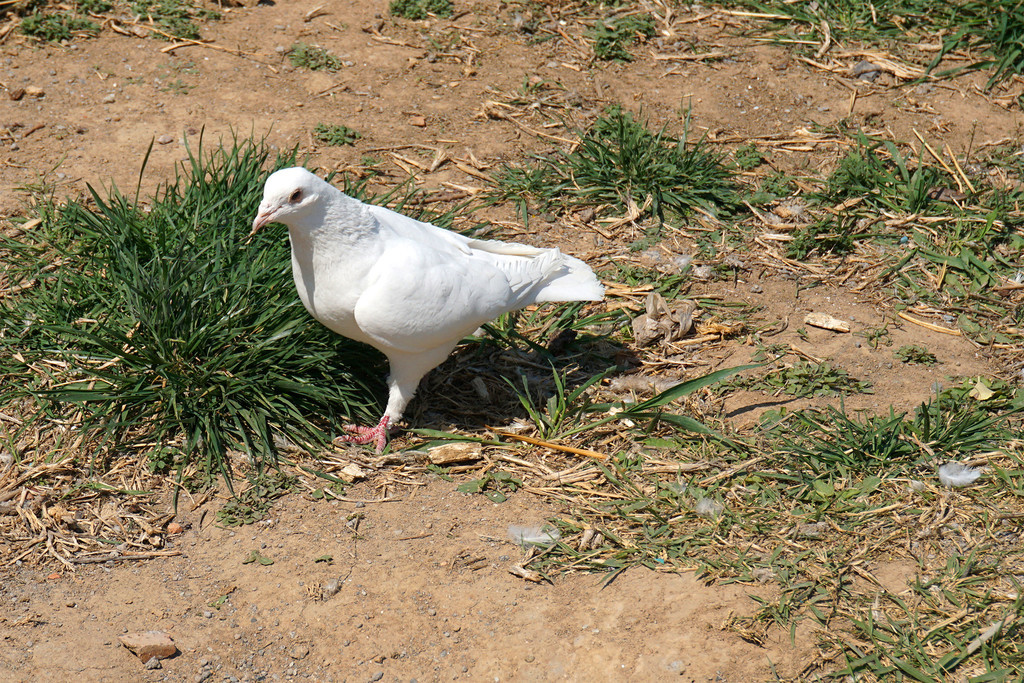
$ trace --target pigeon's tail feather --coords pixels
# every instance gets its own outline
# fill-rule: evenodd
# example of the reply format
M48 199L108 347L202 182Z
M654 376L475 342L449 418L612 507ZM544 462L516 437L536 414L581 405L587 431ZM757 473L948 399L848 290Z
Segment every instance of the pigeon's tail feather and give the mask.
M533 297L533 302L601 301L604 297L604 288L591 269L585 263L573 257L559 254L559 267L555 276L546 281Z
M583 261L563 254L557 249L541 249L515 244L509 244L510 249L488 249L488 259L505 274L512 289L516 308L544 302L591 301L603 300L605 290L590 268Z

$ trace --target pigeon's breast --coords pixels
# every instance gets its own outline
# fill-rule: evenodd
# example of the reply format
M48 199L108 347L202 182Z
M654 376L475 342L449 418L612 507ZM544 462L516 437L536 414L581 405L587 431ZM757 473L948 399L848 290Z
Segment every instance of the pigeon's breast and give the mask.
M354 314L355 306L361 293L361 288L357 286L358 278L346 278L342 269L329 267L299 258L293 253L293 278L299 298L308 312L323 325L335 332L349 338L366 343L370 341L358 326Z

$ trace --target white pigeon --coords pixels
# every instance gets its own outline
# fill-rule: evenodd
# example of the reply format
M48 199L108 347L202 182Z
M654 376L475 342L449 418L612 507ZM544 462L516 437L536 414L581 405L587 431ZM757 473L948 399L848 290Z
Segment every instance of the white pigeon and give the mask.
M387 443L389 427L398 421L424 375L445 360L461 339L501 314L541 302L596 301L603 299L604 289L590 268L583 262L553 248L545 249L514 243L473 239L350 197L302 167L279 169L268 178L251 233L274 221L289 227L294 282L303 305L315 319L338 334L374 346L390 360L389 396L385 412L375 428L346 425L347 441L362 444L374 442L379 454Z

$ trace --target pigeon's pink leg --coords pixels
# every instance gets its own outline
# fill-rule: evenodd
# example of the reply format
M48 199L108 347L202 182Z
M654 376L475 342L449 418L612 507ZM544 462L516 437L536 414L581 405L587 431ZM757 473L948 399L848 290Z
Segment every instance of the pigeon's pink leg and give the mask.
M390 417L385 414L381 419L377 426L372 428L354 425L344 425L344 430L351 433L347 436L339 437L338 440L351 443L362 444L375 443L376 451L378 454L382 452L387 444L390 421Z

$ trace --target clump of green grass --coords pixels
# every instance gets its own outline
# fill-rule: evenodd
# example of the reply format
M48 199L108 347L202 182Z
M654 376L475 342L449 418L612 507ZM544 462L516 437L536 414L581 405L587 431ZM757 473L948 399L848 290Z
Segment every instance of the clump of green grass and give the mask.
M970 1L937 5L926 0L881 0L867 4L856 0L831 0L826 3L800 3L763 0L735 0L731 4L747 7L776 16L783 15L791 20L783 22L786 35L780 37L781 43L808 38L818 43L822 38L823 26L828 26L833 39L883 44L890 44L895 41L917 42L926 36L941 36L942 47L928 66L930 72L937 68L942 58L954 50L967 52L976 61L942 72L940 76L953 74L972 69L988 69L992 72L985 88L990 88L1014 75L1024 73L1024 8L1018 0Z
M856 197L865 197L866 204L874 208L907 213L923 212L933 203L932 192L936 186L955 186L955 182L944 170L924 162L923 153L914 165L910 159L903 155L895 143L887 140L873 140L862 134L858 134L856 147L850 150L834 172L828 178L825 196L830 202L837 202Z
M567 200L578 205L607 205L610 211L622 213L631 205L638 207L649 206L649 211L661 221L670 216L685 216L696 210L714 215L734 210L738 203L738 193L731 173L723 162L723 155L713 150L704 139L690 141L688 125L677 139L669 136L665 128L654 133L629 112L615 106L605 111L587 131L578 131L581 143L569 153L556 152L527 167L505 167L494 177L498 187L495 197L518 199L522 214L526 215L526 196L534 196L546 210L557 200Z
M647 14L634 14L607 21L599 20L589 32L594 41L594 54L599 60L627 62L632 61L633 57L628 50L632 45L655 35L655 25L653 17Z
M1006 427L1006 419L1024 408L1020 401L994 403L991 412L984 402L970 397L968 385L958 391L946 390L931 400L920 405L912 414L852 418L843 411L830 406L822 410L804 410L781 419L766 430L781 439L772 450L797 455L813 474L843 469L873 473L883 476L930 475L936 465L979 452L1011 437L1013 432Z
M264 518L273 505L273 501L287 494L297 483L297 479L282 472L263 472L256 476L247 489L238 493L223 506L216 514L218 521L226 527L236 527L254 523Z
M506 378L506 381L515 393L520 403L535 426L540 438L549 440L558 438L564 433L580 425L591 406L584 398L585 392L604 378L607 372L595 375L584 381L573 389L568 386L566 374L552 369L553 390L546 401L538 400L525 375L521 376L522 390L514 382Z
M111 190L104 196L92 189L91 201L42 199L41 224L19 240L7 238L0 244L11 281L33 283L0 307L0 406L13 411L18 402L33 397L40 407L39 419L77 414L87 451L109 458L134 444L148 444L155 467L195 468L207 475L228 472L228 449L246 452L258 470L275 464L275 435L305 445L325 444L342 415L372 420L368 374L381 364L376 354L333 333L312 319L299 303L291 279L287 240L273 228L246 239L271 159L262 143L239 142L207 152L200 147L147 203ZM276 165L294 164L294 158L280 158ZM360 195L359 186L345 190Z
M739 146L733 153L733 160L737 168L743 171L749 171L755 169L766 161L764 156L753 143Z
M991 415L1018 410L1024 399L1015 387L1002 380L976 377L946 388L940 392L935 402L938 409L946 411L955 410L966 404Z
M902 346L894 352L894 356L901 361L908 364L935 365L938 361L936 355L923 346L911 344Z
M362 137L360 133L344 125L340 124L331 125L324 123L320 123L314 129L313 133L315 138L325 144L332 146L354 145L356 141Z
M333 72L341 69L343 65L342 60L325 49L318 46L298 42L293 44L288 56L292 65L298 68L305 68L315 71L324 70Z
M100 29L99 25L88 19L63 12L53 13L43 13L37 11L23 18L20 24L20 28L23 33L31 37L50 42L57 42L70 40L77 34L84 34L93 36L99 33Z
M871 382L854 378L845 370L827 362L815 363L800 361L792 365L768 372L759 377L742 378L729 383L729 387L763 391L797 397L834 396L857 393L872 393Z
M865 338L869 346L874 349L878 349L880 345L892 346L893 341L888 324L887 322L879 326L866 328L862 331L854 333Z
M113 3L106 0L77 0L77 8L82 12L98 14L111 11L114 7Z
M107 0L79 0L73 4L74 10L70 12L67 6L43 1L24 3L20 10L33 12L24 17L20 26L23 33L42 40L57 42L70 40L77 35L97 35L101 29L98 24L79 14L100 14L113 11L115 4ZM159 28L161 33L152 33L166 40L175 39L201 39L201 34L197 22L220 19L220 13L204 8L190 0L128 0L127 7L142 19Z
M464 493L480 493L495 503L504 503L508 498L507 493L513 493L524 485L522 480L511 473L499 470L494 470L486 472L483 477L465 482L458 486L457 490Z
M420 20L425 19L432 15L440 17L451 17L453 10L453 3L449 0L393 0L389 5L389 11L393 16L413 20Z
M793 634L800 619L822 626L823 637L814 671L831 678L838 660L842 676L872 676L886 681L900 671L906 680L944 680L953 672L973 675L992 671L992 680L1018 680L1024 667L1015 631L999 625L1017 623L1024 600L1015 595L1022 553L1011 525L992 521L1020 514L1018 425L1008 422L1024 405L1012 392L980 400L971 395L973 381L946 391L909 414L855 417L833 408L767 415L748 450L727 451L649 438L649 448L620 453L591 468L594 474L584 485L563 484L558 493L572 501L564 517L548 520L560 531L561 541L528 559L525 566L551 576L568 567L603 572L609 581L631 566L670 571L693 567L704 580L770 584L771 597L754 597L759 609L751 616L731 620L728 626L753 643L770 637L769 629L781 628ZM862 583L864 548L869 546L882 566L889 557L917 558L917 573L907 581L912 596ZM965 458L988 460L991 476L974 487L937 494L936 465ZM961 512L954 523L944 517L953 500Z
M219 19L221 15L214 11L206 9L188 0L132 0L129 4L132 10L141 17L153 22L164 32L175 38L193 40L201 39L201 32L196 22L202 20L214 20ZM161 36L165 39L171 39L166 36Z
M1018 193L981 185L970 199L957 205L933 206L930 211L937 219L928 222L928 229L916 228L911 233L882 231L873 237L880 241L896 242L896 249L886 248L893 261L880 278L892 282L895 296L908 305L918 301L942 308L953 307L964 312L955 318L961 331L980 343L1020 344L1021 336L1016 330L1024 320L1024 309L1004 297L991 296L993 290L1004 286L1007 281L1019 280L1021 269L1019 255L1024 247L1024 234L1021 230L1022 221L1015 208L1019 201ZM885 218L880 216L876 220L879 225Z
M786 244L786 256L792 259L803 260L815 254L821 256L830 254L843 255L853 251L858 236L853 232L856 225L855 218L847 216L834 216L830 214L804 227L793 231L792 235L793 239Z
M1001 0L992 7L992 3L970 2L962 4L963 11L973 10L968 25L961 28L959 32L943 42L943 49L937 59L951 49L960 48L976 54L981 53L985 58L970 65L968 69L991 69L992 73L986 85L987 90L999 83L1024 72L1024 9L1020 2Z
M1024 665L1016 622L1024 610L1024 597L1008 601L993 587L1015 572L1014 567L1020 560L1018 553L986 544L968 551L963 557L952 557L943 566L910 583L911 598L886 593L878 598L860 601L851 620L852 631L859 641L871 643L871 648L860 648L831 635L826 639L842 652L845 666L832 672L834 679L949 681L958 670L975 681L1001 681L1022 680ZM963 617L955 618L950 614L966 605L970 605Z
M757 186L750 194L747 199L752 205L764 205L786 197L793 193L796 183L786 174L779 171L774 171L759 180Z
M573 302L526 311L518 311L504 314L481 327L488 333L485 337L472 338L473 343L496 344L505 348L528 350L553 363L555 355L548 348L534 340L526 331L533 330L544 330L554 337L571 331L575 336L569 346L582 345L607 335L602 334L595 337L593 327L612 328L627 322L627 315L622 311L603 311L585 314L581 303ZM599 365L608 365L605 358L598 360Z

